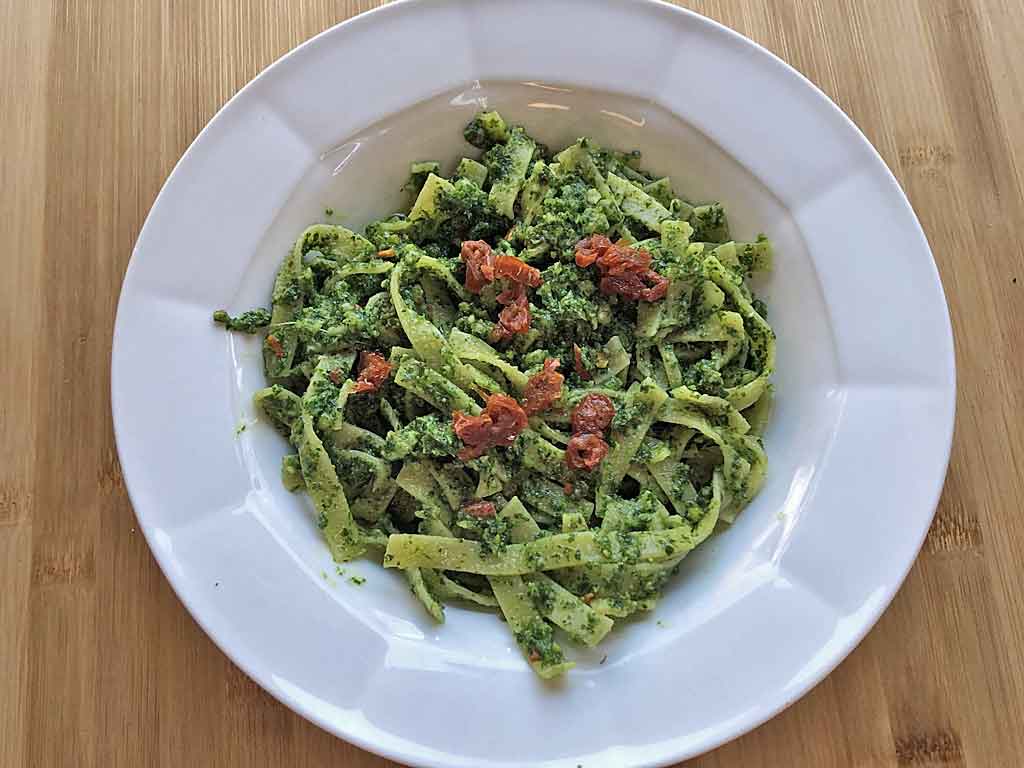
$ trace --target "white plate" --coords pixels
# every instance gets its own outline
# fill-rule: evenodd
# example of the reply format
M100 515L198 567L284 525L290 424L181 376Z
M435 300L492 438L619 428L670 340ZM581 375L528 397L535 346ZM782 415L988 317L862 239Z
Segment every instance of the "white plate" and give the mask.
M611 766L664 764L707 750L759 724L802 695L849 652L885 609L918 552L942 487L951 439L955 387L951 329L940 283L922 231L894 178L856 127L811 83L757 45L702 17L654 2L562 0L499 3L434 1L393 4L330 30L290 53L249 84L210 122L173 171L143 228L125 278L113 343L112 400L121 463L141 527L169 581L205 631L245 672L292 709L350 742L407 763L436 766ZM361 561L338 577L302 498L283 491L277 473L285 443L259 422L235 437L240 418L253 419L249 394L263 384L257 342L228 335L211 325L210 310L265 304L279 259L302 227L332 206L353 227L393 210L410 159L451 160L470 149L459 140L460 126L484 103L556 146L585 132L608 144L644 150L646 167L669 172L687 196L723 200L739 237L768 232L778 244L777 270L761 287L779 336L776 415L766 438L771 470L767 486L734 526L691 556L652 617L620 626L596 654L577 654L580 664L562 685L544 685L526 668L505 627L494 616L452 607L444 626L432 625L397 575ZM367 577L365 587L347 582L350 573Z

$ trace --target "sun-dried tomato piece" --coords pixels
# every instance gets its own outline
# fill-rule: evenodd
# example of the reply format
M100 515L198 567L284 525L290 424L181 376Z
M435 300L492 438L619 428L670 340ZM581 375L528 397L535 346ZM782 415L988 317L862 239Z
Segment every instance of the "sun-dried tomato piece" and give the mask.
M526 289L522 284L513 282L507 285L507 287L497 295L496 300L499 304L506 305L511 305L526 299Z
M648 270L644 277L655 284L645 290L641 297L642 301L653 302L660 300L666 296L670 282L668 278L652 270Z
M489 415L482 413L476 416L471 416L459 411L453 411L453 429L465 447L458 452L458 457L464 461L483 455L490 447L490 433L492 425L492 421Z
M463 241L461 248L461 258L466 263L465 288L472 293L479 294L482 288L495 280L495 257L489 244L481 240L474 241Z
M616 294L633 301L641 300L651 302L660 300L666 295L669 284L669 279L649 269L641 273L633 272L627 272L623 274L608 275L602 278L600 284L600 289L603 294L608 295Z
M651 261L651 254L644 250L616 244L604 250L598 257L596 263L602 275L619 275L629 273L642 273L648 271Z
M360 356L360 366L358 376L353 389L354 393L376 392L389 376L392 366L381 355L374 352L363 351Z
M652 257L650 253L642 249L631 247L623 240L613 243L604 235L594 235L576 244L576 264L585 268L595 263L602 275L618 275L632 272L643 273L649 269Z
M507 306L499 313L498 322L491 334L491 340L495 342L509 339L515 334L529 331L531 319L529 305L524 286L518 283L513 283L497 296L497 302Z
M591 380L593 376L585 367L581 348L575 344L573 345L574 361L574 371L580 379L586 381Z
M527 415L531 416L546 410L561 396L564 376L557 372L561 362L557 359L548 358L544 361L542 370L530 378L524 391L523 408Z
M333 369L328 372L328 377L332 383L336 386L341 386L344 380L344 377L340 369Z
M575 261L577 265L582 268L588 267L596 261L600 255L613 245L610 239L603 235L593 235L578 242L575 247Z
M539 287L542 283L541 273L538 269L527 264L518 258L507 254L499 254L494 261L494 277L503 278L533 288Z
M608 396L598 393L589 393L582 398L573 410L571 417L572 428L574 433L585 433L602 434L610 425L616 412L613 402Z
M591 471L602 461L609 451L609 447L603 438L595 434L586 433L574 435L570 440L565 451L565 462L570 469Z
M466 514L478 518L493 518L496 514L496 509L495 504L489 501L481 500L464 503L461 509Z
M499 313L498 322L492 331L491 338L495 341L507 340L517 333L526 333L530 327L531 317L528 302L524 296L514 303L507 306Z
M506 394L496 393L489 395L485 405L485 412L489 414L492 421L495 440L495 445L511 445L518 434L525 430L528 425L528 421L526 413L516 400Z
M528 425L528 419L524 410L513 398L503 394L492 394L487 399L484 410L478 416L470 416L460 411L453 412L453 429L465 446L457 456L464 461L481 456L492 447L512 445L515 439Z
M491 342L505 341L516 334L528 332L530 326L531 318L528 300L526 294L526 287L538 287L542 282L539 270L514 257L500 253L493 262L492 276L508 279L505 289L497 296L497 301L505 307L499 314L498 321L491 333ZM467 265L467 287L469 287L469 269Z
M269 334L266 338L265 342L267 347L270 348L275 357L282 360L285 356L285 351L281 341L274 334Z
M576 244L576 264L583 268L595 263L601 276L600 289L604 295L619 295L629 300L655 302L665 297L669 284L667 278L650 269L652 258L650 252L627 245L623 240L613 243L605 236L595 235Z
M619 295L629 300L638 301L647 287L637 273L627 272L627 273L602 277L600 283L601 293L607 295Z

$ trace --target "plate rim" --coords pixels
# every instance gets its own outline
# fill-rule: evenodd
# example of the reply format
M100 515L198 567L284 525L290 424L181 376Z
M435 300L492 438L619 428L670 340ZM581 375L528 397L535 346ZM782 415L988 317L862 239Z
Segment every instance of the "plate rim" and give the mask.
M941 499L951 455L957 402L955 347L948 302L935 258L922 226L895 174L856 123L821 89L791 65L755 41L713 19L661 0L630 0L640 13L659 8L686 17L689 22L726 37L730 43L763 55L785 77L794 78L811 91L822 105L842 120L870 159L872 173L880 171L902 205L901 217L912 223L916 240L930 259L931 288L937 288L944 322L940 333L947 356L942 363L949 385L941 390L948 398L948 411L942 415L942 473L927 505L931 510L912 549L914 555L903 565L899 579L884 587L883 596L856 626L791 697L778 696L776 703L720 733L708 736L689 749L683 748L677 738L633 748L659 751L637 765L664 766L710 751L760 726L797 701L828 676L857 647L892 602L917 559ZM123 452L125 422L120 416L119 363L128 354L118 345L127 290L139 260L139 251L156 213L183 166L222 116L260 81L293 57L346 29L429 5L430 0L398 0L362 13L331 26L289 50L260 71L222 105L190 143L161 186L140 229L122 280L112 336L110 383L111 412L118 457L122 467L128 467ZM317 710L267 684L242 652L229 646L210 626L200 607L191 601L186 586L169 565L165 551L154 542L153 531L135 501L141 497L127 471L122 472L134 515L156 561L178 599L210 640L251 679L289 709L344 741L386 758L414 764L448 766L448 762L433 760L415 752L416 744L406 741L407 749L373 740L375 729L346 729L320 715ZM465 5L484 4L478 0L469 0Z

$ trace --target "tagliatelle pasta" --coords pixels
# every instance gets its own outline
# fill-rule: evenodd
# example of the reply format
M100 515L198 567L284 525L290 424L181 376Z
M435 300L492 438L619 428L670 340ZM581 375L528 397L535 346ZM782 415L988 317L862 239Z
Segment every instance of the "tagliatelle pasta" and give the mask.
M772 266L768 240L733 242L724 209L719 203L694 204L677 197L671 182L638 169L639 154L610 151L584 138L555 154L494 112L483 112L468 125L464 135L483 155L461 160L450 178L433 162L413 163L408 211L369 224L363 234L332 224L314 224L301 234L279 269L268 310L256 309L235 317L220 309L213 318L230 330L262 334L267 387L256 393L254 402L295 449L281 464L282 481L288 489L308 493L331 555L340 562L367 555L404 572L412 592L436 621L444 621L444 604L458 601L501 612L531 667L542 677L555 677L572 667L556 633L591 647L607 636L615 619L650 610L681 559L751 502L763 483L768 465L760 434L768 420L776 339L745 279Z

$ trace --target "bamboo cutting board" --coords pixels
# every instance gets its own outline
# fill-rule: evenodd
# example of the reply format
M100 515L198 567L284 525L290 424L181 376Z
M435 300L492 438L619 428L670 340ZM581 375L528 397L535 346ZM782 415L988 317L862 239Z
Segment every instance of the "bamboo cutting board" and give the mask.
M0 764L6 766L343 766L373 768L391 765L323 733L273 700L230 663L192 621L160 573L135 525L116 458L109 416L109 354L115 304L132 245L160 185L186 146L225 100L274 58L317 32L378 3L315 0L8 0L0 5L0 182L3 276L0 280ZM801 702L745 737L691 763L695 766L1024 766L1024 362L1024 0L684 0L683 4L723 22L778 53L822 88L860 125L902 182L930 239L950 301L959 365L958 429L945 491L925 548L892 606L851 657Z

